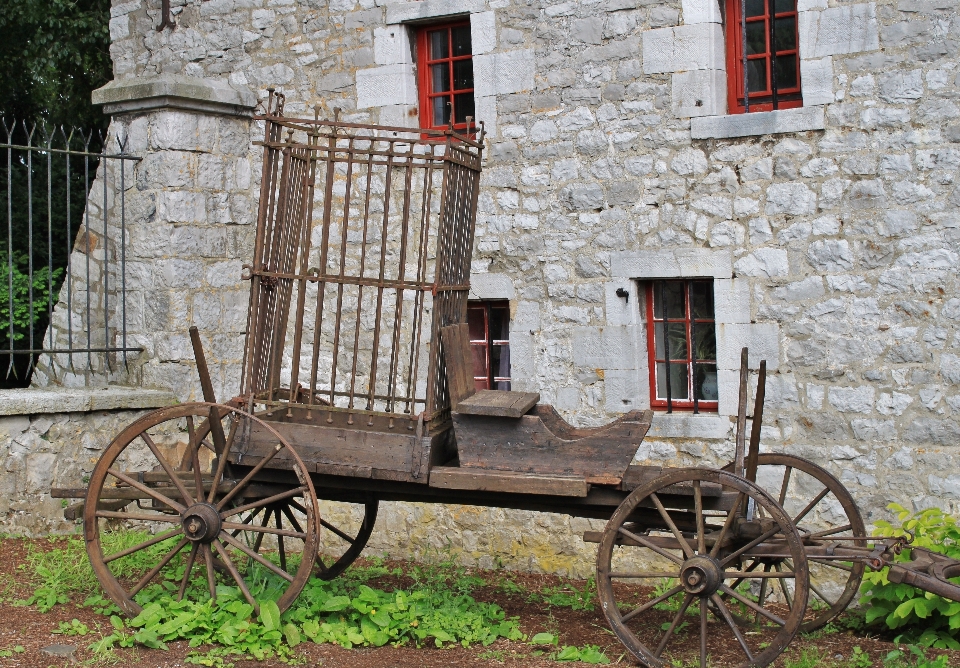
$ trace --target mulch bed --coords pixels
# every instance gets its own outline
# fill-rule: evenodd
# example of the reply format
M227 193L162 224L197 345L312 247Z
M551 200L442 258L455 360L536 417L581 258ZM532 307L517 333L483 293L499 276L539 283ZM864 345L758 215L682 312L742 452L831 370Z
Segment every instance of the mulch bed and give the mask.
M55 541L6 538L0 544L0 649L9 650L19 645L25 650L0 660L0 666L39 668L76 665L92 658L85 646L112 630L108 619L78 605L78 600L41 614L35 607L15 604L30 595L29 579L23 568L29 544L36 549L53 549ZM342 668L438 668L448 666L519 666L541 668L572 664L552 661L528 643L500 640L489 647L393 647L345 649L335 645L305 642L295 649L300 665ZM560 645L598 645L615 664L636 665L610 630L598 606L592 611L577 611L530 600L526 593L504 593L502 572L482 571L476 573L488 583L472 592L476 599L500 604L508 616L519 616L523 632L530 636L543 631L559 635ZM805 652L816 651L824 658L820 666L846 666L855 646L869 654L875 666L883 666L883 657L897 647L889 640L842 631L797 637L774 665L781 666ZM183 658L192 650L185 642L170 643L168 651L141 648L118 651L119 665L149 668L184 666ZM733 636L709 638L711 666L736 666L744 660ZM585 583L546 575L510 573L509 578L527 593L569 584L582 590ZM697 664L698 633L693 630L686 632L683 646L672 648L672 657L686 666ZM88 636L65 636L51 633L60 623L80 620L92 630ZM369 583L383 589L411 586L410 578L389 576ZM76 645L74 656L52 656L41 652L41 648L54 644ZM236 668L286 665L275 661L257 661L235 660ZM950 652L951 665L960 665L960 652ZM690 617L691 627L696 627L698 617ZM663 619L669 621L671 614L663 612Z

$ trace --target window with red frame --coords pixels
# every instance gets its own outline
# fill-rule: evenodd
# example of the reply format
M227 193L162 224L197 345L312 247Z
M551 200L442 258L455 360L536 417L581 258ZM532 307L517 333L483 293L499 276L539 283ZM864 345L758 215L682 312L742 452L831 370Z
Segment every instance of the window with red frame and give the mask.
M475 117L474 84L470 25L467 21L423 28L417 34L421 127L429 129L446 129L452 120L454 129L463 131L467 130L467 117Z
M802 103L800 83L800 62L798 46L798 21L796 0L726 0L726 24L728 92L728 106L730 113L741 113L800 107ZM749 109L744 101L744 47L746 51L747 82L749 86ZM746 17L744 26L744 10Z
M509 329L509 303L505 301L468 302L468 320L471 351L473 355L474 378L476 390L488 389L511 390L510 372Z
M651 281L646 287L646 316L651 395L651 407L671 410L716 411L718 406L715 319L713 283L711 279Z

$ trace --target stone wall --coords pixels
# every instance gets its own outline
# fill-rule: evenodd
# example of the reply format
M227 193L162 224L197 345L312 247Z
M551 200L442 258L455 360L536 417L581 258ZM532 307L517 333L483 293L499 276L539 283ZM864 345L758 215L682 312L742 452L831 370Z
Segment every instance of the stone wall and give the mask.
M762 447L807 456L841 476L871 520L890 502L955 510L960 498L960 418L957 260L960 148L957 54L960 20L955 2L801 0L800 5L805 108L728 117L723 92L724 65L715 48L689 55L683 46L703 31L723 34L722 15L710 2L629 0L602 3L501 0L379 2L364 0L186 0L174 8L177 29L156 32L160 2L153 0L114 2L111 24L116 81L176 75L252 88L262 100L268 85L283 89L288 114L341 107L348 121L417 125L415 67L409 41L417 21L469 14L474 41L478 113L490 132L474 253L475 292L512 299L513 373L517 389L535 389L574 423L597 424L649 401L641 281L685 275L714 278L717 297L721 408L718 414L658 416L637 460L676 466L723 463L731 457L737 353L745 345L771 365ZM136 264L145 355L136 363L136 383L172 388L182 400L198 394L185 328L198 323L211 347L221 396L235 389L246 302L238 267L249 255L257 177L256 124L242 118L168 110L115 117L144 155L132 194L143 203L127 261ZM424 547L404 535L444 536L477 558L491 551L532 555L534 542L568 532L568 522L541 515L397 506L380 549L413 553ZM578 570L591 553L571 536L569 545L527 562L527 567ZM437 532L419 532L427 516Z

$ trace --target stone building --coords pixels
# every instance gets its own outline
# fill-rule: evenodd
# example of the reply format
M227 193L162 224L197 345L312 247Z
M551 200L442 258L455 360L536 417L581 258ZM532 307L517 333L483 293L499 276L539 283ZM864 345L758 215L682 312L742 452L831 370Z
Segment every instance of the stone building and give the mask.
M657 407L657 417L636 459L664 465L721 465L731 458L740 348L749 345L751 367L766 358L769 374L762 446L809 457L842 478L870 520L884 515L887 503L955 510L960 498L960 301L958 291L960 104L957 84L960 13L957 0L770 0L777 20L766 21L767 0L176 0L165 29L159 0L114 1L110 24L115 80L94 94L140 161L128 183L128 336L145 350L111 381L173 391L182 401L200 396L186 330L193 323L204 333L221 397L236 392L248 300L240 266L250 254L258 184L258 125L249 117L270 86L284 92L287 115L341 112L346 120L416 128L471 114L484 123L488 141L474 252L473 298L509 302L510 381L515 389L536 390L573 422L598 425L632 408ZM449 538L465 558L564 572L588 572L593 552L577 539L587 522L499 510L426 508L396 504L386 512L374 548L416 554ZM650 297L681 309L678 345L694 348L678 286L708 295L710 312L693 317L696 328L714 335L700 365L676 362L652 374ZM37 383L76 385L84 381L54 363ZM743 109L743 60L750 76L751 109ZM436 60L454 74L452 83L425 61ZM664 406L666 377L672 382L669 414Z

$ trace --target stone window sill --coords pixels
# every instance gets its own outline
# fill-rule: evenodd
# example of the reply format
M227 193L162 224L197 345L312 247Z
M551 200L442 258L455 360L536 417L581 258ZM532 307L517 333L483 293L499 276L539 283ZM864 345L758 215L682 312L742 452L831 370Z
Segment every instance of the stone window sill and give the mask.
M0 415L6 416L17 415L51 414L116 410L138 410L158 408L177 404L177 397L170 392L137 388L111 386L99 388L36 388L9 390L0 390Z
M693 139L719 139L820 130L825 128L824 106L810 106L801 108L764 112L719 116L705 116L691 119L691 135Z
M674 413L670 414L655 412L650 429L647 436L651 438L693 438L721 440L727 438L732 427L732 423L729 417L716 414L710 414Z

